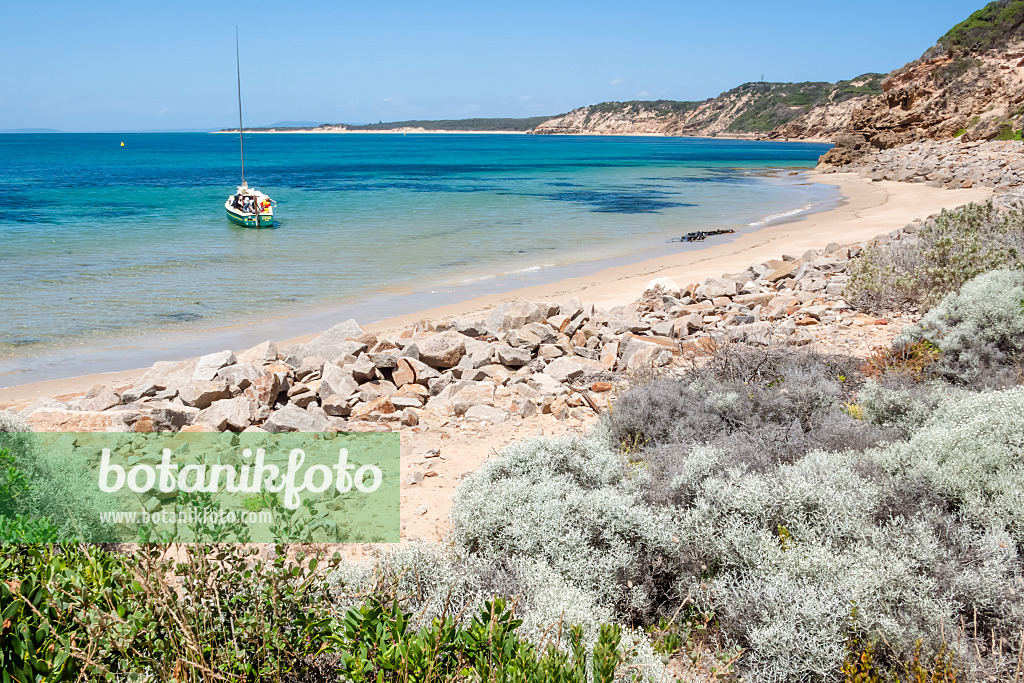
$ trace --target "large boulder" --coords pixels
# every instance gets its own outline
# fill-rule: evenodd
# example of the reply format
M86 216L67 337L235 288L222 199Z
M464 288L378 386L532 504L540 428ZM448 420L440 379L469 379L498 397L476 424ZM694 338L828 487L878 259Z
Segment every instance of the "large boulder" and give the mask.
M274 405L283 389L285 384L283 373L274 372L270 372L259 377L252 381L251 385L244 390L245 395L259 406L268 407Z
M230 398L230 392L226 382L219 380L217 381L190 381L179 389L179 397L185 405L203 409L208 407L215 401Z
M247 350L238 352L236 356L237 363L244 364L250 363L260 365L278 361L278 348L274 342L267 340Z
M229 385L236 386L243 390L249 387L253 381L263 374L262 370L252 363L237 363L219 369L216 374L215 379L220 379L226 381Z
M486 328L494 335L501 331L506 331L519 328L529 323L541 323L546 319L548 311L546 307L542 307L530 301L519 299L514 302L500 305L494 309L485 321Z
M200 411L193 419L193 424L207 424L219 431L231 430L229 431L239 432L250 426L256 407L255 403L243 395L235 398L216 401L207 408Z
M501 343L493 345L495 354L499 363L506 366L515 367L520 367L529 364L533 359L533 355L529 349L519 348L515 348L507 344Z
M800 266L799 261L788 261L779 265L771 272L766 275L765 279L771 283L775 283L779 281L792 276Z
M336 396L342 399L346 399L359 391L359 385L354 378L351 372L339 367L333 363L325 363L323 367L321 382L318 393L322 399L331 396Z
M561 382L567 382L581 377L585 372L585 367L574 361L564 357L558 358L548 364L543 372Z
M320 414L308 411L293 405L288 405L283 408L272 413L263 425L263 429L269 432L323 432L328 430L330 426L328 418Z
M489 405L494 402L494 386L487 383L474 383L463 387L452 397L450 404L453 410L456 415L462 415L473 406L484 404Z
M168 406L168 407L153 409L138 422L147 421L149 427L148 431L158 432L169 431L176 432L189 425L200 411L196 408L184 406ZM138 427L139 423L136 423L136 431L140 431Z
M200 359L194 358L176 362L157 362L135 382L137 386L148 385L153 385L162 389L172 387L178 387L192 380L193 375Z
M194 381L210 381L214 379L220 369L230 365L234 365L237 361L235 355L229 350L224 350L219 352L208 354L199 358L191 379Z
M81 410L90 411L104 411L121 404L121 397L107 385L98 384L91 387L85 396L77 402L77 408Z
M493 406L482 404L471 406L465 413L465 418L469 421L473 421L486 422L496 424L507 421L511 415L508 411Z
M375 414L382 414L389 415L396 412L396 408L389 396L381 396L373 400L357 407L351 414L351 420L365 419L369 418Z
M411 358L404 357L398 359L396 366L392 374L392 380L397 387L401 387L407 384L418 384L426 386L430 380L440 377L440 373L422 361Z
M625 359L624 364L627 370L632 371L637 371L664 366L670 362L672 358L672 352L659 345L651 344L637 348Z
M542 344L550 344L557 340L557 334L548 324L534 323L528 323L525 325L509 332L506 338L507 342L512 346L533 350Z
M698 287L695 294L698 299L713 299L717 297L731 297L737 294L740 288L740 284L735 281L722 278L708 278L702 286Z
M21 417L28 417L37 411L47 409L67 410L69 407L67 403L49 397L45 397L34 400L19 412Z
M351 347L345 345L345 342L352 341L364 335L365 331L355 321L350 319L333 327L319 335L307 344L298 344L288 347L284 350L286 354L304 358L308 356L318 356L329 359L335 359L350 352Z
M417 342L419 360L428 365L435 368L451 368L456 366L466 352L465 341L461 334L439 334Z

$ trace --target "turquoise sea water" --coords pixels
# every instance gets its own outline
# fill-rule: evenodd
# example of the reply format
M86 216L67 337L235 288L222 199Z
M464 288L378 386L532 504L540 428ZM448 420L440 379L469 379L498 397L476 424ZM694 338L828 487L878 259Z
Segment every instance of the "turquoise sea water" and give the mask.
M222 205L239 181L237 136L212 134L0 135L0 386L89 371L123 369L180 353L209 351L199 341L176 342L209 329L248 323L249 339L271 336L258 322L276 320L278 337L312 332L331 320L354 316L365 322L481 293L564 277L588 262L611 258L642 257L701 247L667 242L690 230L726 227L742 231L835 202L837 191L773 169L811 168L828 145L647 137L541 137L514 135L417 135L247 134L247 180L277 200L275 229L253 230L230 225ZM321 318L300 318L309 311L321 311Z

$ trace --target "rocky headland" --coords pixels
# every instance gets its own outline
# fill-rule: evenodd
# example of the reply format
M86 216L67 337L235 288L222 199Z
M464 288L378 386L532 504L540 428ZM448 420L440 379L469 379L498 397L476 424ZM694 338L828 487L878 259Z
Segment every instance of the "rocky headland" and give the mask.
M1006 0L991 3L952 29L920 58L889 74L882 83L883 93L866 101L851 113L848 127L835 136L836 147L822 157L820 168L868 169L878 157L878 171L914 178L921 174L912 172L922 154L943 177L928 178L932 181L956 180L978 182L990 169L964 168L962 157L975 155L991 165L993 152L1002 155L1008 164L1014 164L1020 145L978 146L979 142L997 141L1020 142L1024 119L1024 7ZM892 168L897 156L908 156L908 168ZM949 165L959 168L946 178ZM1012 177L995 182L1009 184Z

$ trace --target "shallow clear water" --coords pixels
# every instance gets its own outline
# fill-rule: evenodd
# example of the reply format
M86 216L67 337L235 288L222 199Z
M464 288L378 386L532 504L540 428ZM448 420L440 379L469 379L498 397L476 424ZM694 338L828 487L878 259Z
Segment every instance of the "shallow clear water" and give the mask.
M783 172L766 177L764 169L812 167L827 145L646 137L541 137L514 135L368 135L258 134L246 136L247 180L277 200L275 229L253 230L228 224L222 204L239 181L237 136L208 134L68 135L0 135L0 359L28 359L72 347L80 348L142 333L201 329L332 306L340 309L376 295L445 290L456 284L501 280L507 274L560 272L552 267L650 251L698 247L665 242L693 229L727 227L746 230L767 218L823 205L836 199L834 188L811 185ZM378 319L398 311L374 308Z

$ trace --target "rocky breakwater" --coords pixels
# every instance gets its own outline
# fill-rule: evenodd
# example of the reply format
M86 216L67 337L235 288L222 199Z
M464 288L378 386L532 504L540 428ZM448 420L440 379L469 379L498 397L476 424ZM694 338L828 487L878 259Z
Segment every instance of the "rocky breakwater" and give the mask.
M19 411L36 431L373 431L418 425L424 417L491 423L548 415L559 420L581 420L597 411L616 377L671 365L707 353L724 340L757 344L806 344L825 339L834 344L843 331L878 322L852 309L842 298L850 260L866 243L830 246L753 265L739 273L681 286L663 278L653 281L638 301L606 310L574 300L561 303L515 301L496 307L485 318L422 322L395 335L377 337L349 319L306 343L280 348L271 340L242 352L223 351L183 361L157 363L129 387L97 385L83 396L67 400L39 399ZM912 238L919 224L911 224L901 231L879 236L875 242Z
M965 141L955 139L942 141L929 140L877 151L838 166L821 163L817 170L827 173L838 172L855 172L877 181L886 180L923 183L938 187L953 188L987 187L1012 188L1024 185L1024 143L1017 141Z

